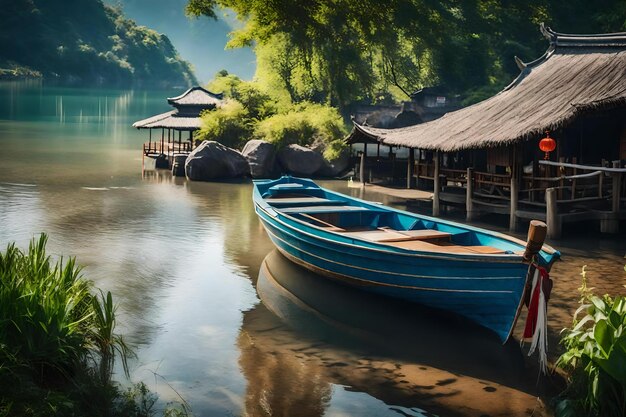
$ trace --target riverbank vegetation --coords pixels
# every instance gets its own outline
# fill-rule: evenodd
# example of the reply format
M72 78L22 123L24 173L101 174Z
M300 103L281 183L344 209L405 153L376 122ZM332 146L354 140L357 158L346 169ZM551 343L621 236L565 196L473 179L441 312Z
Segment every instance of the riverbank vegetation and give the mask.
M0 417L19 416L154 416L155 397L142 382L126 390L112 380L115 359L119 360L124 373L128 375L128 360L133 354L122 337L115 333L116 307L110 294L97 293L90 282L84 279L73 258L53 260L46 252L47 236L41 235L40 239L33 239L26 253L10 243L0 257ZM169 415L187 415L187 408L173 406L168 410Z
M557 361L557 365L563 368L569 374L568 387L558 400L556 404L556 417L582 416L623 417L626 413L626 296L620 295L614 297L607 295L600 297L594 294L587 284L585 267L583 267L580 306L575 314L572 329L565 329L562 342L566 350Z
M104 5L101 0L16 0L2 3L2 24L0 28L0 73L5 78L19 78L24 76L26 68L28 75L40 73L45 79L80 85L113 85L155 87L188 86L197 82L190 65L179 57L176 50L167 37L125 18L120 9Z
M337 109L327 105L305 101L294 103L289 98L264 89L262 84L256 81L243 81L239 77L222 70L208 85L208 89L212 91L223 92L227 100L222 107L203 114L203 125L198 138L217 141L233 148L241 148L249 139L260 139L272 143L278 148L291 144L315 146L322 151L328 160L336 158L343 147L341 141L349 131Z

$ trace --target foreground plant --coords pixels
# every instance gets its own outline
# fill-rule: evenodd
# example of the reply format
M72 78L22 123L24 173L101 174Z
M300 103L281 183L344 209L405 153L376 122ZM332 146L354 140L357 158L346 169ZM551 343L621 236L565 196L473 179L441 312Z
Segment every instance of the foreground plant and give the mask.
M125 391L111 381L115 359L120 358L126 376L128 376L128 358L134 354L122 337L115 332L116 309L111 292L94 295L92 283L84 279L73 258L54 261L46 252L47 236L42 234L38 239L33 239L25 253L10 243L5 252L0 254L0 417L27 416L154 416L156 398L142 382ZM181 410L171 405L164 412L175 413ZM184 414L173 415L187 415L188 408L183 408Z
M586 272L584 266L581 274L584 280L579 290L581 294L581 305L575 313L572 329L565 329L562 342L566 350L557 361L557 365L569 373L569 384L556 408L557 416L591 415L590 416L622 417L626 415L626 297L621 295L614 297L607 295L600 297L592 294L593 289L587 286ZM580 313L585 315L579 319Z

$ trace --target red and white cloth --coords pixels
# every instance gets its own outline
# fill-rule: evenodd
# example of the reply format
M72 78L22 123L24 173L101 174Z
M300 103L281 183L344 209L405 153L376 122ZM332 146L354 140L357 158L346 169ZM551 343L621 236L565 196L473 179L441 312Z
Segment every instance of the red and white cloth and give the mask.
M537 265L533 265L534 269L534 273L531 290L525 329L523 334L524 340L530 340L531 344L528 355L531 355L538 349L540 368L544 374L548 374L547 357L547 351L548 347L547 336L547 304L549 299L553 284L546 269Z

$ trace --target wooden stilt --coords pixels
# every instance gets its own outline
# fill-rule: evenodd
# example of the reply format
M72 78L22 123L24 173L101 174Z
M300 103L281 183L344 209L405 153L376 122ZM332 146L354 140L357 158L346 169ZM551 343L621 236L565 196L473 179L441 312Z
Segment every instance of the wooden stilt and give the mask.
M621 173L617 172L612 174L612 212L616 213L620 210L621 188ZM613 168L620 168L620 161L613 161Z
M361 153L360 158L359 177L359 181L362 183L360 184L365 184L365 151Z
M621 188L621 173L615 172L611 173L612 183L612 189L611 212L601 219L600 224L601 232L614 234L619 232L619 222L618 213L620 208ZM620 161L613 161L613 168L620 168Z
M411 189L413 186L413 171L415 158L414 155L414 150L413 148L409 148L409 153L407 163L407 189Z
M469 167L467 169L466 196L466 220L471 222L474 218L473 199L473 189L474 185L473 180L473 168Z
M546 191L546 221L548 228L548 236L553 239L557 239L561 237L561 219L558 213L557 200L557 189L553 188L547 188Z
M520 170L518 161L519 159L520 150L517 146L513 148L513 155L511 167L510 188L510 212L509 231L515 231L517 226L517 215L519 192L519 172Z
M440 159L439 151L436 151L434 158L435 158L434 165L434 179L433 202L433 207L432 205L433 216L440 216L440 200L439 196L440 192Z

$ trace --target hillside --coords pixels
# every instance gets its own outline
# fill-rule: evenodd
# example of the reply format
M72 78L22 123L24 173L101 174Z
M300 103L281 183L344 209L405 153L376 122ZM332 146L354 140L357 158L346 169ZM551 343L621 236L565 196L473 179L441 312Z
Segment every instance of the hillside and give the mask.
M73 84L124 85L165 87L172 86L187 86L196 82L191 66L180 58L175 48L167 37L125 18L119 9L105 5L99 0L0 0L0 68L26 68L34 72L40 72L44 78Z
M256 68L256 59L253 49L249 47L230 49L224 49L231 31L239 28L243 23L237 21L232 12L227 16L226 11L220 10L216 19L190 18L185 15L184 11L187 0L104 0L105 4L116 5L121 5L124 15L134 20L140 25L144 25L167 35L175 46L181 57L192 64L196 75L202 82L206 82L214 77L217 72L223 69L235 74L246 80L252 79Z

